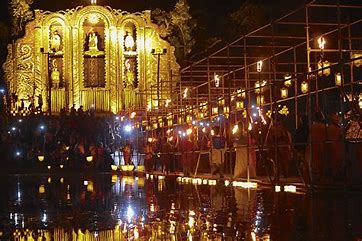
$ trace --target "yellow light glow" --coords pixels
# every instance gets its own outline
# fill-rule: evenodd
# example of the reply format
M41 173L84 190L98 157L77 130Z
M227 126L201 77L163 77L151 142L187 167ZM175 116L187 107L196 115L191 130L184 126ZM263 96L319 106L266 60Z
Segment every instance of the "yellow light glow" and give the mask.
M52 181L51 177L48 177L47 182L50 183L51 183L51 179Z
M132 112L130 115L130 117L131 119L135 117L136 116L136 112Z
M118 176L116 175L112 175L111 177L111 181L112 183L116 183L118 179Z
M216 185L216 180L208 180L208 185Z
M288 87L292 86L292 78L291 80L292 76L290 74L286 74L284 77L284 81L285 79L284 84L287 88Z
M212 113L213 115L217 115L218 113L218 107L212 107Z
M40 185L39 188L38 192L41 194L45 193L45 186L44 185Z
M244 102L242 101L237 101L236 104L236 109L240 110L244 108Z
M309 90L309 86L307 82L305 81L304 80L301 84L301 92L303 93L307 93Z
M87 162L92 162L93 160L93 156L87 156L86 158Z
M214 130L211 130L211 136L214 136L215 134Z
M45 157L42 155L38 156L39 163L40 162L44 161Z
M258 95L256 98L257 105L259 106L263 105L265 101L264 100L264 96L262 95Z
M246 91L243 89L238 89L237 92L237 97L241 97L243 99L247 98L246 97Z
M114 171L117 171L118 167L117 165L111 165L111 169Z
M89 182L87 186L87 191L92 192L94 191L94 187L93 182L89 181Z
M280 92L281 90L281 98L283 98L283 99L288 97L288 89L284 87L282 88L281 88Z
M49 171L51 168L51 166L49 165L47 167Z
M342 84L342 77L341 73L336 73L335 76L335 85L337 86L341 86Z
M318 75L320 76L325 75L325 76L329 76L331 72L330 68L328 68L331 65L329 61L325 60L326 61L319 61L318 64L318 69L327 68L325 69L324 69L320 71L318 71Z
M60 169L63 169L64 167L65 166L61 164L59 165Z

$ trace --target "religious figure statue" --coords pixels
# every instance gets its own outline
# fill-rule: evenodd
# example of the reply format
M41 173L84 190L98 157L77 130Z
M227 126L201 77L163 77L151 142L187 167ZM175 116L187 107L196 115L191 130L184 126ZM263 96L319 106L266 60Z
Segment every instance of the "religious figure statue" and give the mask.
M53 88L59 88L60 80L60 73L57 66L57 64L55 58L52 62L52 68L51 75L50 77L52 82Z
M126 72L126 87L129 88L133 88L134 86L135 77L134 68L132 61L129 59L128 58L125 62Z
M88 51L84 52L88 55L93 56L98 56L104 54L104 52L99 50L98 47L98 38L97 33L93 30L95 29L91 28L90 29L88 33Z
M61 52L61 37L56 29L52 31L50 38L50 51L54 53L58 53Z
M134 41L133 37L130 32L127 31L126 34L127 34L125 38L125 44L124 42L126 49L126 51L132 51L133 48L135 43L134 42Z

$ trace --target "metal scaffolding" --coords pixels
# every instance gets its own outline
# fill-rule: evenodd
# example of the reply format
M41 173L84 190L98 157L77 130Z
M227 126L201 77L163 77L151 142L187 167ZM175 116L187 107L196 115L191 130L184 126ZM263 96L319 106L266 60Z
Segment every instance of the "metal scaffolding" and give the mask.
M203 105L207 105L208 113L205 118L210 120L214 117L212 106L220 106L218 101L223 100L223 105L228 107L228 117L235 120L243 112L249 115L252 110L252 106L258 106L266 112L272 113L280 110L283 105L289 109L289 129L294 129L298 127L298 118L305 113L309 116L309 127L312 122L311 115L318 110L327 113L336 112L342 114L352 110L356 115L360 115L360 109L347 107L356 105L361 90L362 32L362 1L344 1L340 0L330 1L313 0L264 26L244 35L216 51L182 69L181 74L181 81L174 93L180 93L173 96L172 102L174 107L172 112L182 116L191 115L196 117ZM243 108L238 108L235 103L239 100L243 102ZM183 96L185 89L189 90L187 96ZM245 97L241 97L241 93L245 93ZM326 41L318 44L318 41Z

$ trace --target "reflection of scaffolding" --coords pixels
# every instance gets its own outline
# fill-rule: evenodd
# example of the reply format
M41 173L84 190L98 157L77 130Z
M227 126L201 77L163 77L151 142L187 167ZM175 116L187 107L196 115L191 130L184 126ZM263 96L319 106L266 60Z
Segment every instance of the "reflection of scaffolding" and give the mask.
M179 109L178 113L186 116L185 107L190 106L193 117L200 111L200 103L207 103L208 115L209 120L213 115L212 106L220 106L220 98L224 99L224 105L228 107L231 119L236 120L242 111L249 115L252 105L258 105L264 109L264 113L268 112L279 111L281 106L286 106L294 120L289 127L294 130L298 125L298 118L304 114L308 114L310 125L312 115L315 111L334 112L344 113L351 110L355 114L360 116L360 111L358 107L358 97L361 91L362 33L362 3L358 1L327 1L313 0L301 7L239 38L233 42L184 68L181 72L181 84L178 96L174 96L173 103L177 103ZM246 96L242 98L244 110L236 107L239 98L237 90L245 90ZM318 39L322 36L327 41L323 49L318 44ZM255 85L265 80L264 92ZM182 97L183 91L186 87L190 91L187 98ZM258 61L263 61L261 72L256 69ZM215 74L218 82L222 82L215 84ZM287 79L290 83L284 83Z

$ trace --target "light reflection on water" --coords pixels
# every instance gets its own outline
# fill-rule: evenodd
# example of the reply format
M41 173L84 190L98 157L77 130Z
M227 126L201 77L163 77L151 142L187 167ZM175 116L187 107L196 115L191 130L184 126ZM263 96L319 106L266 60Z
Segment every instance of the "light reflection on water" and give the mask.
M361 236L362 228L360 223L362 197L358 195L349 195L341 193L322 195L300 195L270 190L253 190L221 185L191 184L181 184L174 178L159 178L147 179L139 177L98 175L94 176L44 177L34 176L22 176L0 179L1 194L0 198L1 218L0 232L1 240L32 240L100 240L259 240L355 240Z

